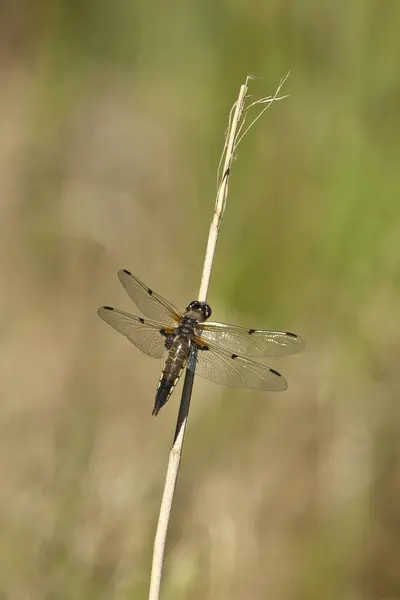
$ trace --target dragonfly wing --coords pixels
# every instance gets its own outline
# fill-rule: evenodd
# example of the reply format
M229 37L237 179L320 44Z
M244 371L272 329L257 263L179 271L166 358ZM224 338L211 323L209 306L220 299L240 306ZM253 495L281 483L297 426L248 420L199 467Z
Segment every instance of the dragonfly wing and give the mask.
M165 329L162 324L151 320L138 317L111 307L103 307L98 310L99 316L107 323L127 338L138 348L146 354L154 358L162 358L167 352L166 346L167 336L173 334L173 330Z
M253 357L272 357L283 356L297 353L305 347L304 341L298 336L292 333L279 331L248 329L241 327L222 323L210 322L205 322L198 325L196 329L201 338L222 346L232 352Z
M216 383L232 387L247 388L265 391L284 391L287 387L287 382L278 372L268 367L233 353L230 353L223 348L215 344L205 344L203 340L199 345L195 373L200 376Z
M135 303L141 312L148 317L166 324L166 325L173 326L181 319L181 314L175 306L164 298L149 288L136 277L125 269L121 269L118 273L119 279L130 297Z

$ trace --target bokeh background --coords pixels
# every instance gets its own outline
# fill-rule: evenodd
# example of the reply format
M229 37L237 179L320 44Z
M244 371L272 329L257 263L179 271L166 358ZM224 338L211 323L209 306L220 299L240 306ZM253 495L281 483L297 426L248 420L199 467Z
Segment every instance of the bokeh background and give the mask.
M240 146L231 176L229 201L219 241L209 296L215 318L248 326L292 330L304 336L308 350L301 355L268 362L289 379L289 390L283 395L230 391L197 379L167 546L162 597L166 599L389 600L400 598L400 203L400 3L369 0L317 2L243 0L194 3L73 0L3 0L0 7L0 390L0 598L6 600L139 600L147 597L152 546L166 466L176 420L180 388L155 420L151 412L161 364L146 357L98 319L96 309L105 303L135 312L115 275L124 266L181 308L196 297L216 189L216 173L229 111L247 74L257 75L250 88L253 99L274 93L280 79L291 71L284 90L291 97L272 106Z

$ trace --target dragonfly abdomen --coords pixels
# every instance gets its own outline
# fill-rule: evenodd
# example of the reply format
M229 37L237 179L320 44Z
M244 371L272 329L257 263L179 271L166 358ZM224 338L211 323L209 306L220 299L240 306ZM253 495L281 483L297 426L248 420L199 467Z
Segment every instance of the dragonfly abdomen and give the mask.
M168 400L177 384L188 359L190 351L190 341L188 336L184 335L177 335L174 340L168 354L160 379L156 395L155 404L152 415L156 416L161 408Z

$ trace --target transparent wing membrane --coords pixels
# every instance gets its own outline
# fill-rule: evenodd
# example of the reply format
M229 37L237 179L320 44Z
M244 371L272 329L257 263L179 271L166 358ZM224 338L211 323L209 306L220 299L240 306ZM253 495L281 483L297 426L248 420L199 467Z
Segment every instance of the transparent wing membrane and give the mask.
M98 310L99 316L108 324L127 338L138 348L146 354L154 358L161 358L166 355L167 350L165 345L167 338L166 336L169 332L164 329L162 324L151 320L138 317L111 307L103 307Z
M276 357L288 355L296 353L302 350L305 346L304 341L298 336L294 334L286 332L267 330L246 329L242 327L222 323L208 322L198 324L196 329L202 338L223 346L226 350L253 357Z
M278 372L266 366L229 352L213 343L207 344L208 349L200 349L205 347L204 341L200 346L197 355L197 361L195 371L196 374L204 378L219 384L232 387L247 388L265 391L284 391L287 387L287 382Z
M118 273L118 277L126 291L142 313L151 319L157 320L167 325L174 326L180 319L182 315L174 305L158 294L149 288L127 270L122 269Z

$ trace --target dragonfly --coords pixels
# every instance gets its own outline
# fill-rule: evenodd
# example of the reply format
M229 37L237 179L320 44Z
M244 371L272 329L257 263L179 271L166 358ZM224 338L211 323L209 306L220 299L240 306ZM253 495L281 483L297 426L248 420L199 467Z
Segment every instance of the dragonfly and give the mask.
M109 306L99 307L98 314L104 321L124 336L144 353L153 358L165 358L164 367L161 373L152 414L156 416L169 399L185 367L194 370L196 374L215 383L238 388L246 388L264 391L283 391L287 389L287 382L279 372L251 359L267 357L279 357L297 353L305 347L304 340L294 333L269 330L251 329L229 324L209 321L212 312L210 307L206 302L193 300L182 313L170 302L147 286L128 270L123 269L118 272L118 277L126 291L144 317L136 316Z

